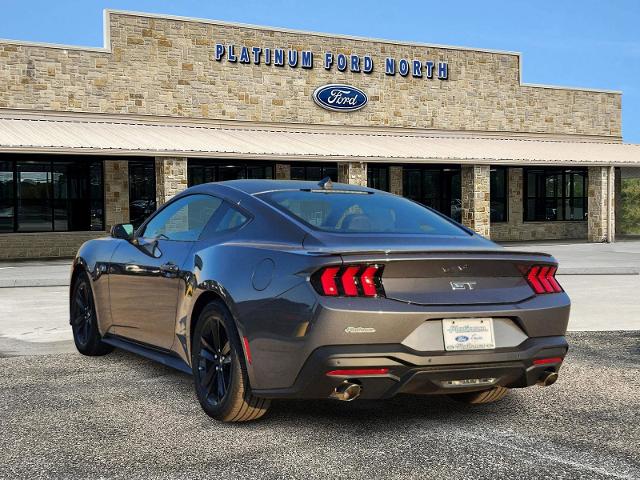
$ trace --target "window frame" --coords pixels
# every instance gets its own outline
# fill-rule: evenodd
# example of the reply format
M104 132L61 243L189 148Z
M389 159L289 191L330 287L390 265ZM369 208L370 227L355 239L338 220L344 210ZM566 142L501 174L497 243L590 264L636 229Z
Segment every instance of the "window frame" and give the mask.
M461 214L459 220L452 215L453 203L456 200L460 201L460 206L462 197L461 192L461 183L462 169L461 165L453 164L404 164L402 167L402 196L426 207L438 212L454 221L457 225L461 223ZM408 196L407 179L411 171L419 173L419 198ZM431 197L426 194L425 189L425 180L428 172L437 172L437 194ZM460 187L460 192L454 192L454 178L457 176ZM434 206L428 204L429 200L434 200ZM459 197L455 195L459 193ZM444 211L447 207L448 211Z
M244 179L254 179L249 177L249 169L252 167L271 168L271 177L265 177L265 179L275 179L276 171L276 161L240 161L236 163L219 159L187 158L187 186L190 187L207 183L224 181L220 179L220 169L226 167L237 167L242 170ZM195 170L201 170L203 182L199 183L193 183L194 173ZM207 169L212 173L210 181L205 181Z
M105 174L104 161L110 161L106 157L87 155L79 156L36 154L18 154L14 155L0 156L0 161L11 165L12 179L12 203L13 213L11 230L0 231L0 235L7 234L58 233L81 232L104 232L106 224ZM54 188L55 166L68 164L77 163L87 167L87 188L89 207L88 229L56 229L56 201ZM50 229L19 230L19 168L19 164L28 164L30 163L47 165L46 173L51 177L48 183L48 200L51 212ZM92 197L91 174L91 165L99 165L101 181L101 195L97 197ZM96 216L103 227L99 229L92 229L93 219L92 215L93 205L96 200L101 202L101 214Z
M588 220L588 188L589 184L588 169L584 168L546 167L525 167L523 171L523 223L565 222L584 222ZM535 211L538 209L537 203L542 201L545 205L547 201L551 200L562 203L562 218L558 218L557 213L555 219L541 219L535 218L531 219L528 214L528 204L530 199L534 199L536 203ZM545 195L541 197L537 197L537 181L535 186L536 190L534 197L529 195L529 173L538 171L543 173L543 178L545 181ZM566 189L567 176L581 172L583 187L583 196L568 196ZM546 196L546 178L551 175L560 175L560 183L561 191L560 195L550 196ZM583 204L583 218L567 218L566 204L576 199L581 199ZM571 189L574 189L573 183Z
M390 166L386 164L373 164L371 163L367 165L367 187L377 189L386 192L390 193ZM379 189L369 184L369 173L375 170L385 170L385 175L386 189Z

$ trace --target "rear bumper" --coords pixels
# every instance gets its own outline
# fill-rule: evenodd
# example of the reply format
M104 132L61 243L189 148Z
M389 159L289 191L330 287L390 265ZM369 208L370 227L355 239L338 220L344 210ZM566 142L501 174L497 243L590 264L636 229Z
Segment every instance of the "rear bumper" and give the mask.
M534 385L545 371L559 371L560 363L534 365L533 361L538 358L565 357L568 347L564 336L547 337L529 338L517 347L486 352L440 352L417 354L403 345L354 345L326 346L317 349L309 356L292 387L283 389L253 390L255 395L268 398L327 398L335 388L346 380L362 384L362 398L375 399L388 398L400 393L423 394L444 394L480 390L496 385L512 388L520 388ZM348 376L327 376L326 372L342 369L362 369L387 368L388 374L356 377ZM494 379L490 384L452 385L451 380Z

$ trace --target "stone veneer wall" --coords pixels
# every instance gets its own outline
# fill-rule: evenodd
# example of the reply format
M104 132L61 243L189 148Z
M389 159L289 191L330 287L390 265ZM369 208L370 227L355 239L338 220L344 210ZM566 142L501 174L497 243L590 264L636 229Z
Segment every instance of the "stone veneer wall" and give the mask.
M608 213L609 207L609 167L589 167L588 172L588 240L591 242L603 242L608 240L609 227L609 217ZM612 191L614 198L613 200L614 210L610 215L615 215L615 185ZM615 225L615 218L612 218L612 225Z
M291 168L290 164L276 164L275 167L275 179L280 180L287 180L291 179Z
M338 163L338 182L363 186L367 186L368 179L367 176L367 164L363 162L346 162L344 163Z
M522 241L568 239L587 239L587 221L523 222L523 210L524 206L523 172L523 168L508 168L508 222L492 222L490 238L495 241Z
M462 215L462 223L481 235L489 238L490 232L490 204L489 200L490 178L490 169L489 165L463 165L461 171L461 193Z
M396 195L403 195L403 166L389 166L389 192Z
M156 157L155 162L156 188L156 200L158 208L169 200L174 196L184 190L188 187L187 168L187 158L179 157Z
M0 260L29 259L39 258L72 257L76 254L80 246L86 241L94 238L105 236L106 232L45 232L43 233L12 233L0 235Z
M106 113L166 115L180 117L290 123L400 127L453 130L599 135L621 138L621 94L520 85L520 56L511 54L363 40L226 25L158 18L122 13L109 13L110 52L0 42L0 108ZM214 49L217 42L239 46L311 50L314 55L313 69L234 63L215 60ZM318 86L329 83L348 83L365 90L370 98L366 108L347 114L324 110L312 102L311 95ZM384 67L386 57L448 62L449 80L385 75ZM321 64L324 51L347 54L371 55L375 69L369 74L347 71L325 70Z
M104 196L105 230L109 231L114 224L126 223L130 221L128 162L127 160L105 160L103 164L104 178Z

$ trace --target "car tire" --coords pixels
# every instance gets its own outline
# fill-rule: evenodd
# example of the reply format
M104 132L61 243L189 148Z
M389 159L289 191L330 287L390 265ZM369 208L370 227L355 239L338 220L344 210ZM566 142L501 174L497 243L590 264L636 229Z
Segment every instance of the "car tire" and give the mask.
M70 322L72 329L74 342L77 349L81 354L89 356L101 356L110 353L114 348L102 341L98 326L95 305L90 281L87 273L83 271L76 277L73 285L70 308Z
M510 389L502 386L497 386L490 389L477 392L468 392L448 395L454 400L469 404L483 404L492 403L500 400L506 396L509 393Z
M245 360L245 356L235 324L229 312L221 302L214 301L208 304L199 315L192 339L191 359L196 395L203 409L210 417L223 422L241 422L259 419L266 413L270 405L270 400L253 396L250 388Z

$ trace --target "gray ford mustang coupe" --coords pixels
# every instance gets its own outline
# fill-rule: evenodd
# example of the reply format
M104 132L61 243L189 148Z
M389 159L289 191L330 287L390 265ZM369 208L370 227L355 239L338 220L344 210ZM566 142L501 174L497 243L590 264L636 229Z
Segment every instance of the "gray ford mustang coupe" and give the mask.
M409 200L369 188L333 183L328 179L321 182L241 180L194 186L173 198L134 231L131 225L114 225L110 237L86 242L73 261L70 298L71 323L77 349L84 355L104 355L117 346L194 375L196 396L207 414L221 421L246 421L262 417L273 398L383 399L399 394L444 394L467 403L486 403L502 399L511 388L553 384L568 348L565 337L571 302L555 279L557 262L547 254L508 251L434 211Z

